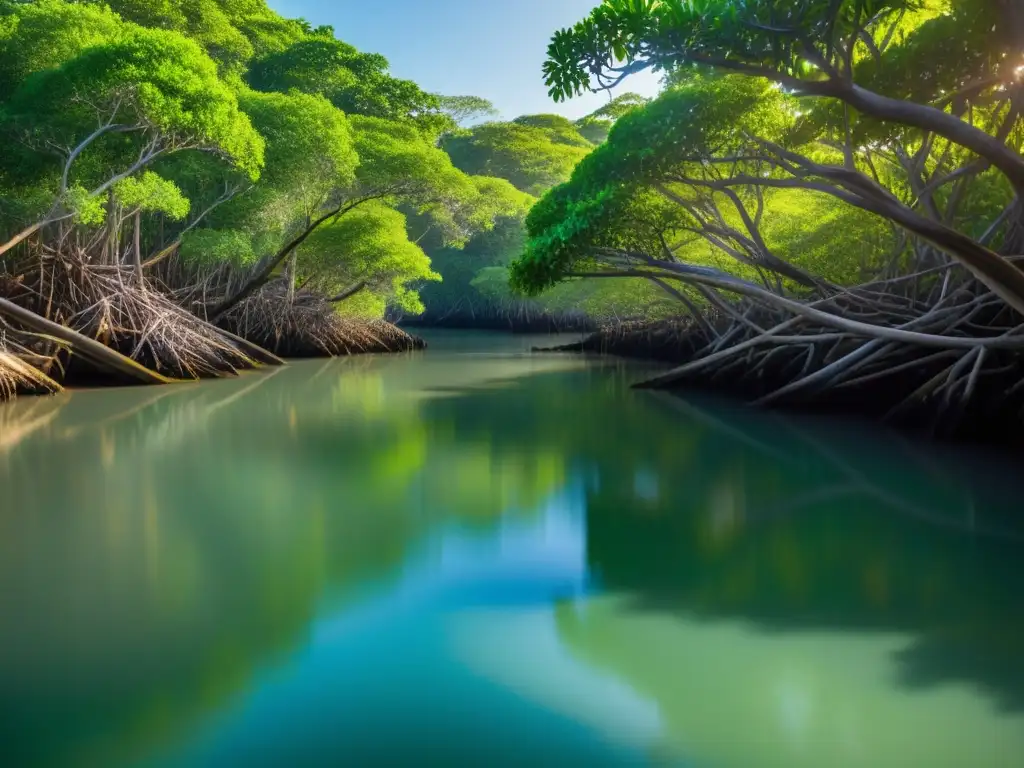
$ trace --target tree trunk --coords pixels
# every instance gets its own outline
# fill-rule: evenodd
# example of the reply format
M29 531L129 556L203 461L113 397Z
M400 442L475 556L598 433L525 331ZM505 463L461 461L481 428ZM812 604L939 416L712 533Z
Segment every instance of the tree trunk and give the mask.
M285 273L285 278L287 287L286 300L289 307L294 303L295 295L296 272L297 260L297 251L293 250L288 258Z
M117 233L120 223L116 214L116 205L113 195L108 197L106 205L106 235L101 257L101 262L105 265L116 265L118 262L116 251Z
M136 211L134 215L133 254L133 266L136 279L140 287L144 289L144 285L142 267L141 244L141 211Z
M348 287L336 295L329 299L328 298L329 303L339 303L352 297L368 287L366 281L360 281Z
M350 203L333 208L327 213L308 223L304 230L275 254L262 262L236 292L214 307L208 314L210 321L215 322L265 284L270 278L274 270L322 224L333 218L340 216L369 201L383 197L383 192L372 195L368 195Z

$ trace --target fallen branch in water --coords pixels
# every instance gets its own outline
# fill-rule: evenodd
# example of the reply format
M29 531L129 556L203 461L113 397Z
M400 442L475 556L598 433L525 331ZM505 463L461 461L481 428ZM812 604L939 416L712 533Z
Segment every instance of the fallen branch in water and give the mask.
M229 375L261 363L282 364L281 359L244 339L240 339L196 317L140 279L130 266L92 263L85 252L73 250L55 250L43 245L35 256L21 264L18 279L6 281L0 311L20 327L33 332L38 350L54 359L61 354L86 361L98 371L146 384Z
M0 313L29 329L54 337L64 343L72 352L81 356L100 368L128 376L142 383L151 384L171 383L172 379L150 370L124 355L72 329L51 321L6 299L0 298Z

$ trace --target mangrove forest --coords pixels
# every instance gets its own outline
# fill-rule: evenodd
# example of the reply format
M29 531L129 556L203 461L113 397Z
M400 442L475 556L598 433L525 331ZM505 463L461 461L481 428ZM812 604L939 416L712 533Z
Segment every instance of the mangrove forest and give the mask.
M15 768L148 768L380 766L779 768L1018 768L1024 765L1024 474L1024 0L86 0L0 0L0 765Z
M644 386L723 388L757 404L850 410L944 434L1005 438L1021 426L1024 304L1023 11L1014 0L608 0L551 40L543 73L553 104L586 92L608 92L607 103L579 120L546 113L499 121L493 104L479 96L434 94L390 74L388 60L339 40L332 28L283 18L258 0L148 3L5 0L0 10L0 126L7 146L0 167L0 393L58 391L63 380L165 381L223 375L296 357L417 349L423 343L394 325L596 332L573 348L660 359L674 364ZM644 69L658 73L662 88L653 100L618 88Z

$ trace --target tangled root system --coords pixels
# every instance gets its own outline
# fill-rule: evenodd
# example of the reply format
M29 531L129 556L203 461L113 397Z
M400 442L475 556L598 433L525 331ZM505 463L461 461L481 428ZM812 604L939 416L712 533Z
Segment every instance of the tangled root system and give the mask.
M1019 443L1024 423L1024 319L984 286L952 265L842 290L814 299L797 300L760 292L739 301L730 301L713 291L705 291L713 302L712 313L673 321L608 328L575 345L558 349L660 359L678 366L640 385L652 388L691 387L744 396L754 404L860 414L942 436Z
M17 280L7 282L8 298L42 316L100 342L146 367L167 377L193 379L232 375L240 370L253 367L255 363L215 327L184 310L162 294L138 279L132 270L119 266L105 266L88 263L83 254L58 252L44 248L30 268L22 270Z
M243 302L219 321L226 329L283 357L303 358L408 351L425 347L423 341L403 331L393 324L380 320L364 321L341 317L327 299L315 293L298 292L289 300L285 286L277 282L268 285Z
M13 398L16 394L50 394L61 390L61 385L28 362L36 357L31 351L10 338L10 332L6 325L0 322L0 401Z

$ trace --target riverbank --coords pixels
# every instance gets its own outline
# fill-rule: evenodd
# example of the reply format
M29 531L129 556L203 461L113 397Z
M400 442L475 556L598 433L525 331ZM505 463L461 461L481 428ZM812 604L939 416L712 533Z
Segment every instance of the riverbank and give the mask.
M425 348L425 341L384 320L360 320L342 317L323 299L302 294L291 301L261 292L214 325L180 306L163 294L120 267L106 270L78 265L77 271L53 260L41 263L33 281L5 281L0 287L0 401L20 395L56 393L66 386L104 386L130 384L158 384L234 376L244 370L285 364L285 359L402 352ZM37 288L50 285L48 294Z
M455 330L508 332L519 334L594 332L600 330L600 325L582 313L575 314L559 313L540 313L520 311L474 310L459 310L433 313L429 309L421 315L401 318L397 324L403 327Z
M541 352L573 352L668 363L677 375L640 382L637 387L675 391L703 391L734 397L748 404L791 411L868 419L928 438L989 445L1017 450L1024 449L1024 412L1021 394L1024 389L1024 359L1018 354L1004 353L995 374L972 379L971 389L957 397L947 384L956 380L943 353L897 365L863 372L855 378L798 389L794 386L827 369L831 361L797 348L778 347L780 354L768 362L738 355L723 364L716 360L705 331L687 318L653 323L631 323L603 328L574 343L533 348ZM859 348L843 350L846 356L870 353L872 341L864 341Z

